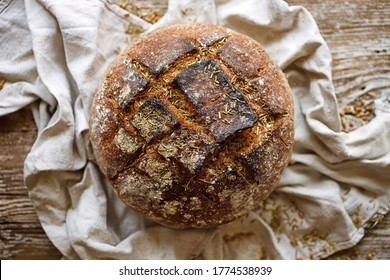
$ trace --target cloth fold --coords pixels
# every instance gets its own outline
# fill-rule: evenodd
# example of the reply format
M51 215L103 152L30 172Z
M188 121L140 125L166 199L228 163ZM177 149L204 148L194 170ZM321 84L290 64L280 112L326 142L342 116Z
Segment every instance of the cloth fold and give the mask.
M154 25L126 12L113 2L106 0L59 1L52 0L0 1L0 76L7 81L0 93L0 115L8 114L26 106L31 107L38 130L38 136L25 162L24 174L25 182L43 228L53 243L66 259L267 259L323 258L333 253L353 246L362 238L365 229L375 223L377 217L388 212L390 200L390 99L387 95L375 102L375 118L365 125L349 133L342 133L336 95L332 85L331 68L331 54L312 16L303 7L291 6L282 1L222 0L170 0L167 13ZM261 43L286 74L293 92L295 105L295 141L292 159L277 188L256 210L233 222L208 230L172 230L144 219L125 206L116 196L96 164L88 136L89 109L93 95L104 72L117 55L116 50L125 48L134 36L128 32L129 27L138 27L147 32L156 28L179 22L204 22L222 25L250 36Z

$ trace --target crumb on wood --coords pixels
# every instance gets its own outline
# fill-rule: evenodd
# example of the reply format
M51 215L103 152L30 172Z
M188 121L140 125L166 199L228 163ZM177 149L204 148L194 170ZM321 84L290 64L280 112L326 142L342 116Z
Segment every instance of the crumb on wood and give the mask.
M374 253L370 251L370 252L367 253L366 258L368 260L372 260L375 254L376 253Z

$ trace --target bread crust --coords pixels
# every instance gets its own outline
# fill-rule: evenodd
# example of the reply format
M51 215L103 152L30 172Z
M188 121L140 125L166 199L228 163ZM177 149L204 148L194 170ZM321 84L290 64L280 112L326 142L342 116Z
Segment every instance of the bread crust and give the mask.
M293 101L288 83L284 75L258 42L244 35L222 27L206 24L180 24L159 29L151 32L131 44L112 64L105 75L94 97L90 112L90 138L97 162L101 170L108 178L117 194L128 206L151 220L173 228L210 228L233 220L251 211L273 191L291 157L294 136Z

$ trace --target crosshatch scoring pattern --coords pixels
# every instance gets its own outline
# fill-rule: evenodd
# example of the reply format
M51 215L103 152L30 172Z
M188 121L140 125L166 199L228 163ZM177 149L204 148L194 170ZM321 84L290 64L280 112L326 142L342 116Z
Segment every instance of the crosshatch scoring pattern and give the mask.
M128 48L115 62L106 76L95 98L91 113L91 138L99 165L112 183L117 194L131 207L155 221L174 227L208 227L226 222L244 214L270 193L289 159L293 140L293 107L291 97L284 76L264 51L259 44L245 36L219 28L203 32L198 27L174 31L170 28L150 34Z

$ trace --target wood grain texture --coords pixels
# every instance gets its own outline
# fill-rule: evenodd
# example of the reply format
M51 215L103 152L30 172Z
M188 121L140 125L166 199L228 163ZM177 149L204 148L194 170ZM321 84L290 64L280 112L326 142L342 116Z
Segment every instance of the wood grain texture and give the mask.
M373 92L376 98L390 90L390 1L384 0L360 0L347 2L335 0L288 0L290 5L302 5L309 10L317 22L322 34L329 45L333 58L333 80L340 107L345 107L363 94ZM23 182L23 162L34 141L37 132L31 114L27 109L0 118L0 259L58 259L62 256L46 236L39 222ZM336 259L390 259L390 212L382 220L379 224L368 232L358 245L353 248L335 254L329 258ZM156 9L165 12L167 1L144 0L142 1L121 1L129 3L129 8L137 9L134 4L139 6L138 11L154 19ZM355 122L349 129L355 129L362 122Z
M14 113L0 118L0 259L57 259L61 258L61 254L51 243L41 226L23 181L23 163L36 137L37 131L30 111L27 108Z

